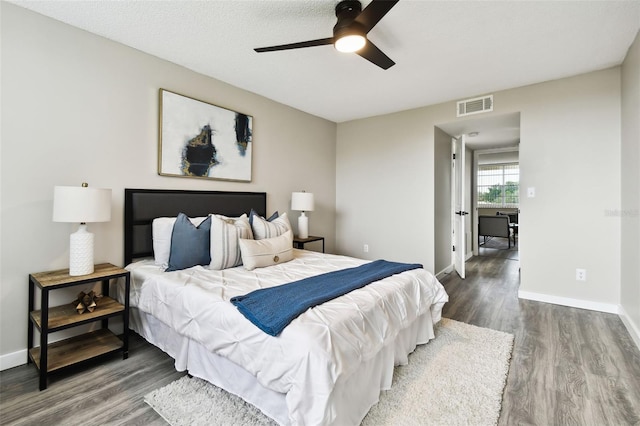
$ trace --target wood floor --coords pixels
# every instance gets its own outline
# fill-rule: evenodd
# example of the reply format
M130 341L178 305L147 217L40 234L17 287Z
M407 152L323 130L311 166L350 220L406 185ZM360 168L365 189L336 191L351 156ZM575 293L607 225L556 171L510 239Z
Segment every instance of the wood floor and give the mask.
M482 256L471 259L467 264L467 280L461 280L454 273L442 280L451 298L443 313L445 317L514 334L515 340L512 361L503 400L499 425L640 425L640 352L631 339L620 319L614 315L517 299L519 263L507 258ZM86 365L75 370L51 375L48 390L38 392L38 375L31 364L0 372L0 425L79 425L83 424L138 425L163 425L167 423L142 401L145 394L184 375L174 371L172 359L134 334L131 338L129 359L124 361L116 355L96 364Z
M479 326L512 333L515 337L513 353L499 421L500 425L640 425L640 350L636 347L620 318L616 315L518 299L517 294L519 283L519 262L499 257L474 257L467 264L467 280L462 280L454 273L441 280L450 296L450 302L444 307L443 316Z
M143 401L144 395L185 375L175 371L172 359L162 351L151 345L135 333L131 333L129 345L129 357L126 361L116 354L96 363L89 363L83 366L49 375L49 387L43 391L38 391L38 375L32 363L0 372L0 425L7 425L125 425L166 426L167 424L158 414Z

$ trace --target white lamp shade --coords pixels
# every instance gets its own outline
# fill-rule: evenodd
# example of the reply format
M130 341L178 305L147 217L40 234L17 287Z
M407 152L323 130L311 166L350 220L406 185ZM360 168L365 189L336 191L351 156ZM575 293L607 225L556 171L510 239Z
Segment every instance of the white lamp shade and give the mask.
M303 192L293 192L292 194L291 209L295 211L314 211L314 197L313 193Z
M77 223L98 222L103 222L110 221L111 215L111 189L106 189L86 187L82 187L54 186L53 214L53 222L73 222Z

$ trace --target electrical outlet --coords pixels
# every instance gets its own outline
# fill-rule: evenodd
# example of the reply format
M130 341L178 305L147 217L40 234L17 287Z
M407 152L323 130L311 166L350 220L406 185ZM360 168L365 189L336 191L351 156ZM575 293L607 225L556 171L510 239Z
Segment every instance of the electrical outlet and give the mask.
M586 269L577 268L576 271L576 280L579 281L586 281Z
M364 253L368 253L369 251L369 246L368 244L364 244L363 247L363 251Z

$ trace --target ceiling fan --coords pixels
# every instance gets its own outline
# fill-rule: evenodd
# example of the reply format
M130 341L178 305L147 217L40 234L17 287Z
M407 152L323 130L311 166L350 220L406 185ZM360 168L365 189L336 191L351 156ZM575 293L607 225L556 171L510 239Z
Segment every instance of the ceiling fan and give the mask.
M396 63L365 37L371 30L389 11L399 0L373 0L363 11L358 0L343 0L336 5L335 11L337 22L333 29L333 37L288 44L253 49L260 53L327 45L333 44L336 49L343 52L354 52L365 59L386 70Z

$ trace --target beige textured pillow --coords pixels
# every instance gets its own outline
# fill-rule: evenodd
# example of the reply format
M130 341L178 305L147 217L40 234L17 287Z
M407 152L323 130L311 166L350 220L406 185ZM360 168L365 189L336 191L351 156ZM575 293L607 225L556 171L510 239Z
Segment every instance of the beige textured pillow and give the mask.
M239 243L239 239L244 238L249 239L253 238L251 227L246 214L244 214L238 218L230 218L220 215L212 215L210 236L211 240L210 250L211 252L211 261L208 269L216 270L220 270L240 265L242 262Z
M292 235L292 231L286 231L285 233L277 237L258 240L242 239L239 240L242 259L242 263L247 270L252 270L256 268L264 267L287 262L293 259Z
M252 223L253 237L257 240L276 237L282 235L286 232L291 230L291 226L286 213L283 213L278 217L269 222L269 221L257 215L254 216Z

